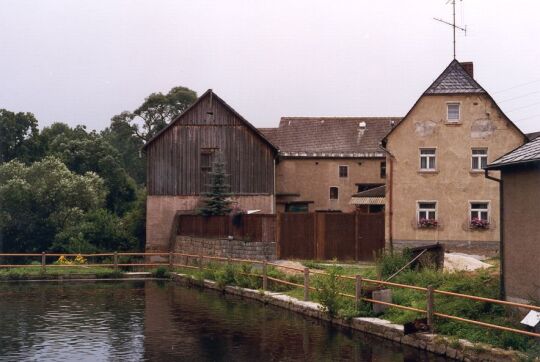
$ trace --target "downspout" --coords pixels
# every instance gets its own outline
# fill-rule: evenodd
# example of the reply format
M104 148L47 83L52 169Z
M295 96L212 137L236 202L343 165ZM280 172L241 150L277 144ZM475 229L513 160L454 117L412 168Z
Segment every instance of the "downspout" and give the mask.
M388 238L389 246L391 254L393 254L393 161L395 157L390 151L385 148L385 145L381 144L381 147L389 157L387 157L389 163L387 166L387 177L388 183L387 181L388 187L388 215L389 227L388 229L389 233Z
M500 225L499 229L500 235L499 249L500 259L500 288L499 299L504 300L506 295L504 277L504 268L505 264L504 251L504 207L503 188L502 171L501 174L501 178L496 178L489 175L489 170L485 168L484 172L485 178L499 183L499 197L500 209L499 213Z

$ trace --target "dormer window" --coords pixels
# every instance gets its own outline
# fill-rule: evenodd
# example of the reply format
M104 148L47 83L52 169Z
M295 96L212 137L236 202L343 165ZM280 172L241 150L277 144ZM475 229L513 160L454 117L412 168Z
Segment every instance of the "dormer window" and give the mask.
M447 121L450 122L459 122L460 120L460 103L447 103Z

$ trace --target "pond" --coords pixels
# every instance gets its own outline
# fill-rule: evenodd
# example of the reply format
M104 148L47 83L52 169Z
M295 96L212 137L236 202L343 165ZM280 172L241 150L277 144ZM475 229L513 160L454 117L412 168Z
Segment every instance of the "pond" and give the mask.
M171 282L141 281L101 281L97 282L52 282L0 283L0 361L26 360L55 361L65 360L92 361L126 360L131 361L288 361L350 360L362 361L446 361L443 358L372 336L344 331L325 323L278 308L208 290L183 287Z

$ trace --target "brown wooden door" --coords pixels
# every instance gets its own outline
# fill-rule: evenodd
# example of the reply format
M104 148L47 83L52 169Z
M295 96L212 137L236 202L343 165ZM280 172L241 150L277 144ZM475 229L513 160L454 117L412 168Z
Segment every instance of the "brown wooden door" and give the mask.
M371 214L361 213L357 213L356 217L358 237L358 260L367 261L374 260L374 253L379 251L385 247L385 230L384 213L375 213Z
M315 259L315 214L311 213L281 213L278 215L279 243L279 257L283 259Z

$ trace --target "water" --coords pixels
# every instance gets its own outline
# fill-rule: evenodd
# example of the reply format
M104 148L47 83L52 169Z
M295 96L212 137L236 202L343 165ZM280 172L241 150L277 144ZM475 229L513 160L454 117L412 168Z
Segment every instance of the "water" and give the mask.
M257 302L224 295L213 291L185 288L169 282L141 281L120 282L102 281L98 282L30 283L0 283L0 361L258 361L335 361L342 360L367 361L445 361L445 359L382 339L358 333L347 333L329 325L273 306L265 306Z

